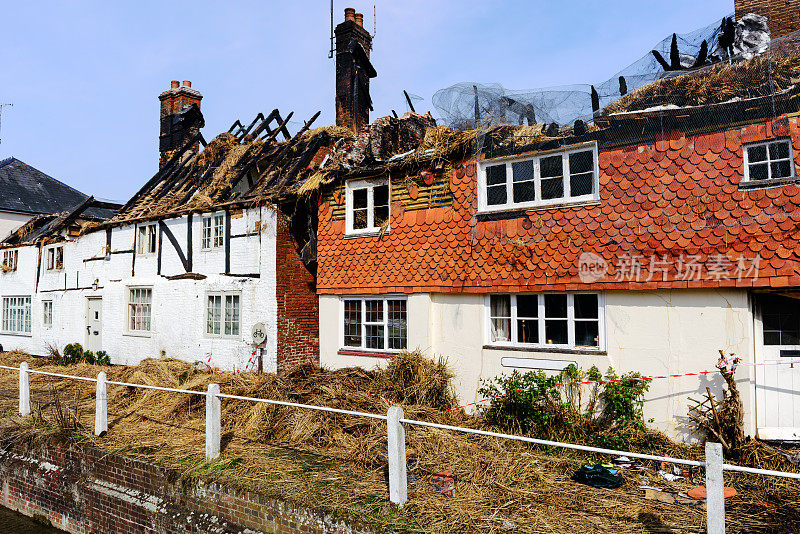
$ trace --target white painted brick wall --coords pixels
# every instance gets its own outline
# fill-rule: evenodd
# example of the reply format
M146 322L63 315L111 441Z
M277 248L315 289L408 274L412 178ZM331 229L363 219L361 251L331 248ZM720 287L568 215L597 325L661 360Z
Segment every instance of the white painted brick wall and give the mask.
M275 260L276 240L276 212L270 207L243 210L242 216L231 220L231 235L254 234L231 240L231 274L260 274L260 278L225 276L224 249L201 251L202 215L192 217L193 263L192 272L208 276L203 280L169 280L165 277L185 273L183 267L168 238L163 235L161 275L157 274L157 255L137 256L132 276L132 254L128 252L134 248L135 226L114 227L112 235L112 254L109 260L84 261L89 258L105 258L106 231L98 231L64 243L64 270L47 272L43 256L37 291L36 284L37 247L19 248L19 266L17 272L0 274L0 296L32 295L32 332L30 336L0 334L0 342L5 350L20 349L42 356L50 343L62 350L66 344L76 342L86 345L87 297L102 297L102 346L114 363L135 364L146 358L158 358L163 350L167 356L190 361L204 361L208 352L212 353L212 364L226 370L243 369L251 354L250 332L254 322L264 322L269 329L264 358L265 370L276 371L277 312ZM216 291L235 291L241 294L240 336L234 339L206 335L206 295ZM127 332L128 286L149 286L153 291L150 334L134 334ZM181 246L185 248L187 233L187 216L165 221ZM42 300L53 300L53 327L43 327ZM90 288L96 279L99 286L97 292ZM254 231L260 221L260 231Z

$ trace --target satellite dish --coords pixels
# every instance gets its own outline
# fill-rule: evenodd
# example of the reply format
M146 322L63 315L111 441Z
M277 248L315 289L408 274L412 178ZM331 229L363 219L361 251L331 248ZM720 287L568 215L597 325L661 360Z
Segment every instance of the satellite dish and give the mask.
M257 345L264 343L267 337L267 331L265 326L263 322L258 322L253 325L252 330L252 339L254 344Z

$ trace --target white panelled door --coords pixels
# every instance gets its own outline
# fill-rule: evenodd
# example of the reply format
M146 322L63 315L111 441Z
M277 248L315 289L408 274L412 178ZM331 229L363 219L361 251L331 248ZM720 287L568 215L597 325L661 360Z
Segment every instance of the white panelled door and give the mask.
M774 294L755 295L756 316L756 363L761 365L756 365L756 402L758 435L760 439L800 441L800 364L789 365L781 363L791 360L800 360L800 299Z
M102 298L91 297L93 298L87 298L86 334L85 349L95 352L102 350Z

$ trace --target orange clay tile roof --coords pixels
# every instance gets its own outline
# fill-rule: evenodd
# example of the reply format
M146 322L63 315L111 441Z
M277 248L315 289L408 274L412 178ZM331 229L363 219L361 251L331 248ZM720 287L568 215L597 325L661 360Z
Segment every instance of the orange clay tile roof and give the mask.
M795 183L759 189L739 188L743 175L743 144L772 138L773 122L686 137L677 130L658 136L653 143L599 150L600 203L577 206L522 211L505 220L483 221L477 215L475 162L457 164L450 179L453 205L413 211L393 206L389 232L383 236L345 238L345 221L332 219L334 195L325 195L320 199L318 241L318 292L323 294L522 291L557 290L800 286L800 259L797 248L800 237L800 186ZM776 122L777 136L792 136L796 166L800 167L800 134L797 117ZM581 257L601 266L601 276L594 280L579 275Z

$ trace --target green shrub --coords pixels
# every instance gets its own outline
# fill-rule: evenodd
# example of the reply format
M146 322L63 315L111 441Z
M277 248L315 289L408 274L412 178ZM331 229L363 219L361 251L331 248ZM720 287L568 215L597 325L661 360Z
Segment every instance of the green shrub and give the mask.
M636 380L599 383L600 380L614 380L618 378L612 367L608 369L605 376L594 366L586 372L571 364L557 375L547 376L544 371L514 372L509 376L499 376L490 381L484 381L479 393L492 400L482 413L488 423L510 432L521 432L554 439L584 440L598 446L613 448L624 448L629 446L632 440L640 442L650 439L644 424L642 412L644 395L649 388L649 380ZM640 373L626 373L622 378L640 378ZM584 381L595 381L592 385L572 384ZM588 388L588 397L583 398Z
M84 352L82 346L78 343L73 343L65 346L63 353L63 357L62 361L65 365L69 365L76 364L82 359Z
M101 350L102 351L98 351L95 357L95 363L99 365L109 366L111 365L110 358L106 352Z
M64 365L73 365L80 362L84 362L89 364L110 365L110 359L105 351L100 351L95 355L92 351L88 350L85 351L79 343L75 343L71 344L68 344L64 349L60 363Z

